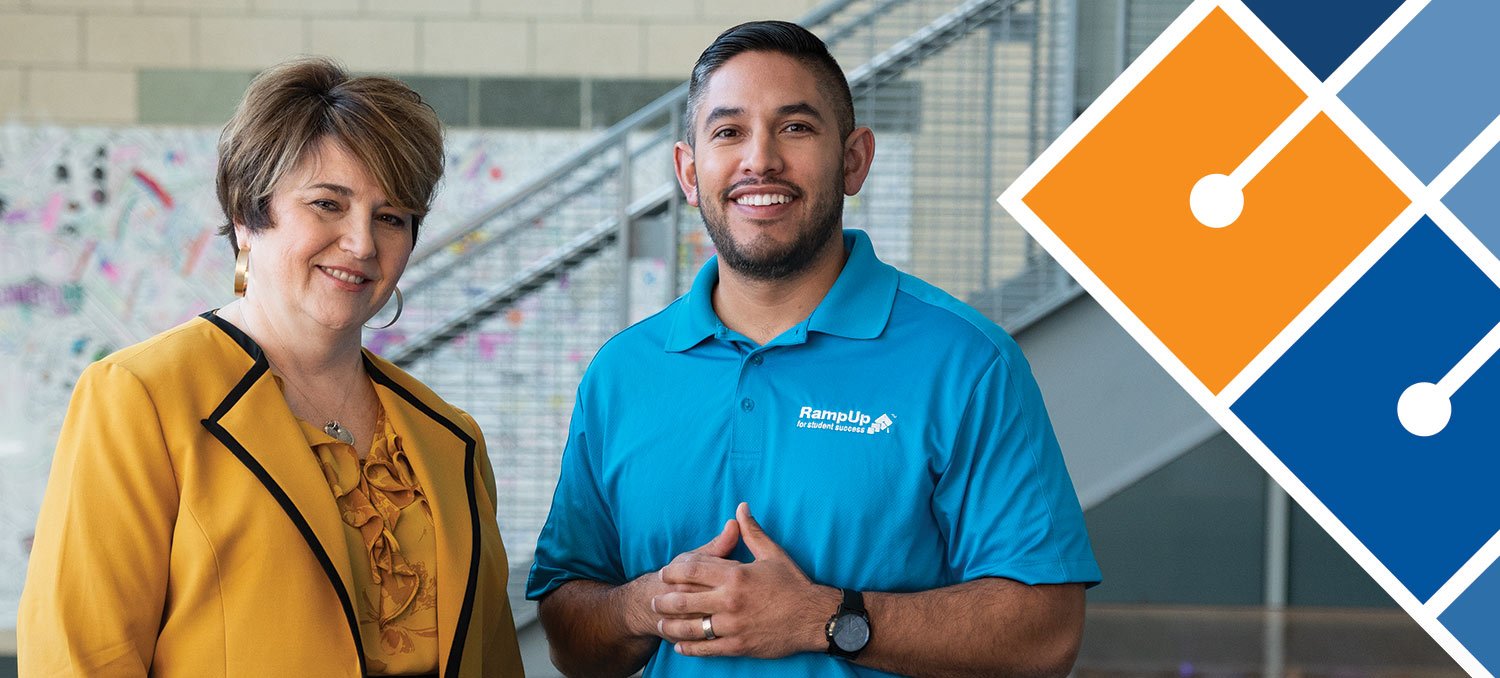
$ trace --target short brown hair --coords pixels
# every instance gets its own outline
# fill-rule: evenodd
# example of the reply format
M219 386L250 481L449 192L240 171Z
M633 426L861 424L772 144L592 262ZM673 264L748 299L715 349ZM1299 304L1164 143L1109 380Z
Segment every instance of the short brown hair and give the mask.
M278 182L326 138L340 143L361 162L395 208L412 212L413 243L421 220L428 211L444 166L442 127L433 109L411 88L397 79L377 76L351 77L340 65L326 58L303 58L278 65L257 75L219 138L216 192L227 221L220 230L236 248L235 222L255 231L271 227L270 199Z

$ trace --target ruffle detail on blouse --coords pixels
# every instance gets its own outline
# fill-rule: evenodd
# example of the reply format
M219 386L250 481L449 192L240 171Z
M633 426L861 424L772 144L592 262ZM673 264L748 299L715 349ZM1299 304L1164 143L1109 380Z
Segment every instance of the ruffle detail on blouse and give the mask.
M390 428L382 414L376 426L377 435L365 460L359 460L352 447L332 440L313 447L323 475L333 491L342 521L359 532L369 557L371 581L380 591L376 620L382 629L404 613L416 599L421 587L421 576L403 555L394 531L403 510L418 502L430 522L431 510L399 439Z

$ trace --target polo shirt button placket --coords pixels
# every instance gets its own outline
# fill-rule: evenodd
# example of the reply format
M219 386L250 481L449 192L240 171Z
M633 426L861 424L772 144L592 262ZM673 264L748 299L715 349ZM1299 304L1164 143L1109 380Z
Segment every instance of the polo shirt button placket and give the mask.
M739 381L735 394L738 398L739 413L732 420L732 472L736 478L748 479L760 476L760 461L766 438L766 416L776 408L757 410L757 397L772 397L766 393L761 370L756 368L765 361L758 347L742 343L739 367Z

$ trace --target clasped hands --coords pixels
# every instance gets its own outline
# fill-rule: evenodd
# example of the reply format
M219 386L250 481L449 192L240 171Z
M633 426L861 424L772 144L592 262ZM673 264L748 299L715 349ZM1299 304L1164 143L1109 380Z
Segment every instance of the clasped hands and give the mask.
M759 525L744 502L737 507L735 519L727 522L719 535L703 546L675 557L667 566L636 581L641 587L637 601L650 607L636 616L640 624L654 624L653 634L673 643L676 651L685 656L740 656L778 658L801 652L821 652L828 648L823 626L840 603L838 590L811 582L785 552ZM749 564L727 558L742 539L755 559Z

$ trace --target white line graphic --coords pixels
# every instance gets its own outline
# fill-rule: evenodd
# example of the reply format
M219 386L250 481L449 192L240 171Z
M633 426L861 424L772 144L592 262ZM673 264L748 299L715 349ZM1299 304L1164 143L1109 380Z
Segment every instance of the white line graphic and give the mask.
M1397 403L1398 418L1405 429L1415 435L1425 437L1441 432L1446 426L1451 416L1451 398L1474 374L1484 364L1500 350L1500 324L1497 324L1445 375L1437 383L1419 382L1404 390Z
M1208 174L1196 182L1190 194L1190 207L1194 216L1201 224L1213 228L1221 228L1231 225L1242 213L1244 201L1243 190L1316 116L1322 108L1310 97L1305 100L1229 174Z

